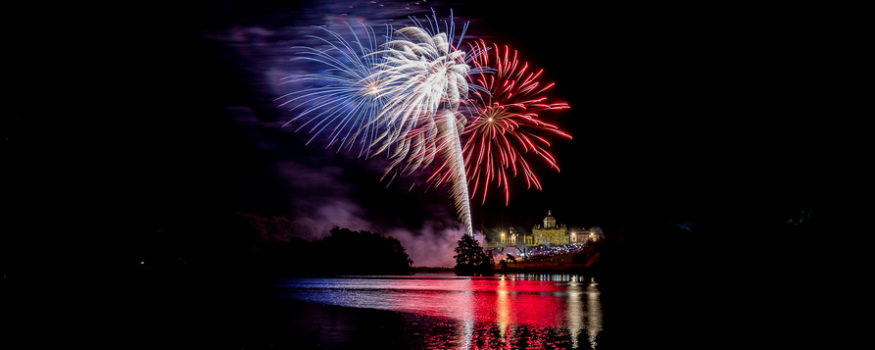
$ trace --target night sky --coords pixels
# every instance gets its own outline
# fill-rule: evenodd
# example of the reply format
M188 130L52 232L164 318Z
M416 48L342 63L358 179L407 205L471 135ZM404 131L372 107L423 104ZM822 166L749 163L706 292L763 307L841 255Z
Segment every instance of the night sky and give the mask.
M457 16L472 21L468 32L511 44L556 83L555 96L570 103L571 110L543 116L575 136L553 143L562 173L539 169L544 191L516 189L507 208L499 196L473 205L474 229L513 225L531 228L551 209L560 224L602 228L608 240L602 253L605 329L633 342L713 348L731 341L776 347L821 343L837 349L848 333L867 334L858 321L865 311L852 297L869 275L870 245L856 242L870 237L871 225L852 225L872 216L869 129L870 70L861 53L871 45L868 11L838 6L697 4L693 5L633 4L607 2L531 1L516 5L501 1L473 1L452 6ZM0 202L0 299L10 344L82 343L90 346L111 339L112 347L130 347L151 339L157 344L178 333L198 338L216 331L234 337L249 329L260 337L264 331L246 310L268 299L243 293L260 272L243 268L254 243L239 218L260 218L289 224L264 239L321 238L334 224L397 236L417 266L452 266L451 251L462 230L446 191L409 188L415 177L387 185L379 181L383 163L305 145L307 137L276 126L292 116L276 106L270 81L289 67L282 64L292 33L325 20L324 14L343 5L319 5L320 1L148 1L107 5L24 3L4 5L4 109L0 124ZM813 213L809 224L795 226L802 213ZM308 315L282 314L282 318L309 320ZM403 19L405 14L368 10L383 15ZM430 2L444 16L449 6Z
M862 96L857 68L860 26L844 9L785 6L751 7L583 4L539 1L516 7L500 2L452 5L457 16L473 21L468 32L515 45L528 60L544 68L549 79L557 83L555 97L570 102L571 110L544 116L571 133L574 140L554 142L561 174L541 168L542 192L516 187L508 207L496 196L482 206L473 201L475 228L514 225L531 227L551 209L560 222L575 226L603 226L607 234L638 218L675 223L718 226L732 220L755 223L760 219L782 221L803 209L831 206L844 194L860 160L853 155L860 145L853 122L862 116L853 103ZM409 186L416 178L387 185L379 181L383 163L324 150L318 143L304 146L307 136L276 126L292 116L276 106L265 73L286 45L286 27L317 23L328 5L274 1L225 1L202 6L143 3L139 7L104 9L113 14L68 35L83 40L52 48L53 39L65 37L63 27L46 36L25 36L17 42L24 52L37 48L54 52L32 61L25 53L18 60L16 107L4 130L12 171L7 182L16 223L38 232L29 222L73 213L80 227L108 226L120 236L172 225L192 227L238 213L288 218L301 229L288 235L316 239L334 224L427 238L458 228L447 193ZM61 130L46 131L45 119L34 119L54 95L76 92L75 104L58 104ZM50 79L55 68L73 73L71 79ZM94 92L75 91L87 81L98 86ZM445 16L450 5L429 3Z

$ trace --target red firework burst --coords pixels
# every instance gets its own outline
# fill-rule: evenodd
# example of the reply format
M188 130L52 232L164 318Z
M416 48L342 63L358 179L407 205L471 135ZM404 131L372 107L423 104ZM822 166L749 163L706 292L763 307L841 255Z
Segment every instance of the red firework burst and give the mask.
M555 157L547 150L551 144L547 137L555 135L571 140L571 135L561 130L555 125L541 120L539 113L547 111L565 110L571 108L566 102L550 102L547 93L556 83L541 84L543 69L534 70L527 62L520 62L517 51L506 45L492 44L486 52L473 59L474 68L491 67L495 74L482 73L469 76L473 83L484 88L490 94L474 93L473 103L478 113L471 117L462 136L466 139L463 150L472 199L481 194L484 204L489 188L493 185L504 190L507 206L510 198L510 186L509 179L522 173L528 188L535 187L541 190L541 182L526 159L530 153L545 161L552 169L560 170ZM487 49L487 44L481 40L474 44L474 49L481 51Z

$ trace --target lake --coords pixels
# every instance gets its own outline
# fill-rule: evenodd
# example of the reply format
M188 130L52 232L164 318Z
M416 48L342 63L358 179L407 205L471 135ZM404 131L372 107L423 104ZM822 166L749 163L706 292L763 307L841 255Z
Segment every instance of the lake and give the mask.
M484 277L466 277L449 274L418 274L411 276L364 276L329 278L299 278L278 280L271 287L275 298L285 301L291 314L287 324L288 335L303 348L350 349L541 349L599 349L599 336L603 329L601 295L598 283L591 278L565 274L513 274Z

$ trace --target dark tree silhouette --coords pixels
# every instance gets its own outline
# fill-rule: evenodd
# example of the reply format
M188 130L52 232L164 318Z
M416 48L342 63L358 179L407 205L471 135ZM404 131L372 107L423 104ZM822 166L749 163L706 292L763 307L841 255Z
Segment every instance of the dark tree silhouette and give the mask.
M271 228L272 222L283 222L272 218L264 220L254 216L237 215L210 230L203 230L204 242L200 246L177 239L186 227L172 223L164 227L144 231L139 248L131 253L138 263L136 267L145 274L178 274L192 269L186 273L197 273L213 276L227 276L230 272L246 278L276 276L358 274L408 274L413 272L412 261L399 241L395 238L365 231L356 231L335 227L327 237L313 242L295 237L288 239L276 238L279 232L289 232L284 228Z
M493 269L493 263L491 258L484 251L477 241L471 236L466 234L458 241L458 245L455 249L456 255L454 255L456 262L455 271L460 274L485 273L490 273Z
M324 258L322 262L325 266L320 266L323 272L332 273L363 274L379 273L394 274L405 274L411 272L413 262L409 257L403 247L397 239L365 231L352 231L348 229L335 227L331 231L331 236L316 242L317 249Z

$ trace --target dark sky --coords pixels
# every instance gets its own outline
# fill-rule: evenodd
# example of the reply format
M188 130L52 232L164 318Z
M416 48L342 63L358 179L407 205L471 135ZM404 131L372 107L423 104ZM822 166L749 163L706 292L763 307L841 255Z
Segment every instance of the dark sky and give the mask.
M556 94L571 103L571 111L550 117L576 137L571 142L555 142L562 173L543 172L544 192L516 190L510 208L494 200L486 210L489 220L538 219L548 207L560 217L582 217L587 225L598 224L599 217L656 212L668 215L707 215L710 210L735 209L737 204L810 206L818 184L843 156L841 121L854 115L850 101L859 96L853 70L856 26L841 9L778 7L634 7L603 5L576 6L556 4L514 6L502 5L455 6L456 14L474 19L470 33L487 35L513 44L541 66L558 86ZM210 202L214 199L246 211L288 215L287 196L293 196L283 175L272 170L276 162L290 160L317 166L323 162L345 169L343 182L352 184L353 197L407 198L405 187L383 193L381 184L374 185L379 169L301 144L305 136L261 128L250 129L229 118L228 107L247 106L260 121L284 120L290 116L275 107L260 85L258 52L247 54L209 34L224 34L252 26L275 30L321 14L308 5L284 5L280 2L228 2L202 8L155 9L169 18L168 23L159 15L151 25L136 29L133 49L126 57L136 69L130 80L136 87L128 112L145 115L123 132L141 141L131 145L144 159L134 172L153 171L173 190L191 188L192 200ZM270 152L260 152L254 144L260 142L275 143ZM385 211L406 208L377 200L366 203L386 206Z
M853 156L861 142L853 125L862 115L855 107L862 94L858 72L860 26L851 9L789 6L770 6L577 4L561 1L528 2L521 5L490 1L454 6L456 15L473 20L470 32L514 45L558 84L554 95L569 102L572 110L548 117L575 136L573 140L554 143L562 173L542 170L543 192L516 189L508 208L496 197L483 206L474 205L474 226L533 225L551 208L560 223L609 226L642 215L675 222L716 222L738 215L779 215L835 202L860 161ZM36 62L23 53L17 62L26 67L13 77L21 87L13 97L22 97L6 133L13 166L23 171L11 174L12 197L40 207L47 202L30 197L31 190L62 177L52 188L75 188L75 194L101 203L84 208L94 215L117 215L126 220L150 223L244 212L264 216L283 216L305 225L331 217L353 226L363 218L376 230L439 231L454 225L450 199L443 191L408 190L409 182L388 186L379 182L381 164L303 145L306 137L274 126L290 117L275 106L265 84L265 58L259 56L283 45L283 29L317 22L330 6L278 1L219 1L197 6L148 2L136 7L102 9L113 14L69 35L83 44L65 44ZM44 84L60 95L99 74L98 89L76 97L79 104L60 107L78 116L60 125L76 125L83 132L62 132L52 147L28 138L43 135L38 121L23 121L44 103ZM25 36L17 42L22 50L51 47L55 39L66 37L61 27L48 36ZM76 79L33 79L28 71L51 71L60 65L74 74ZM68 196L51 209L77 202ZM433 4L441 15L449 6ZM56 62L69 56L75 64Z

